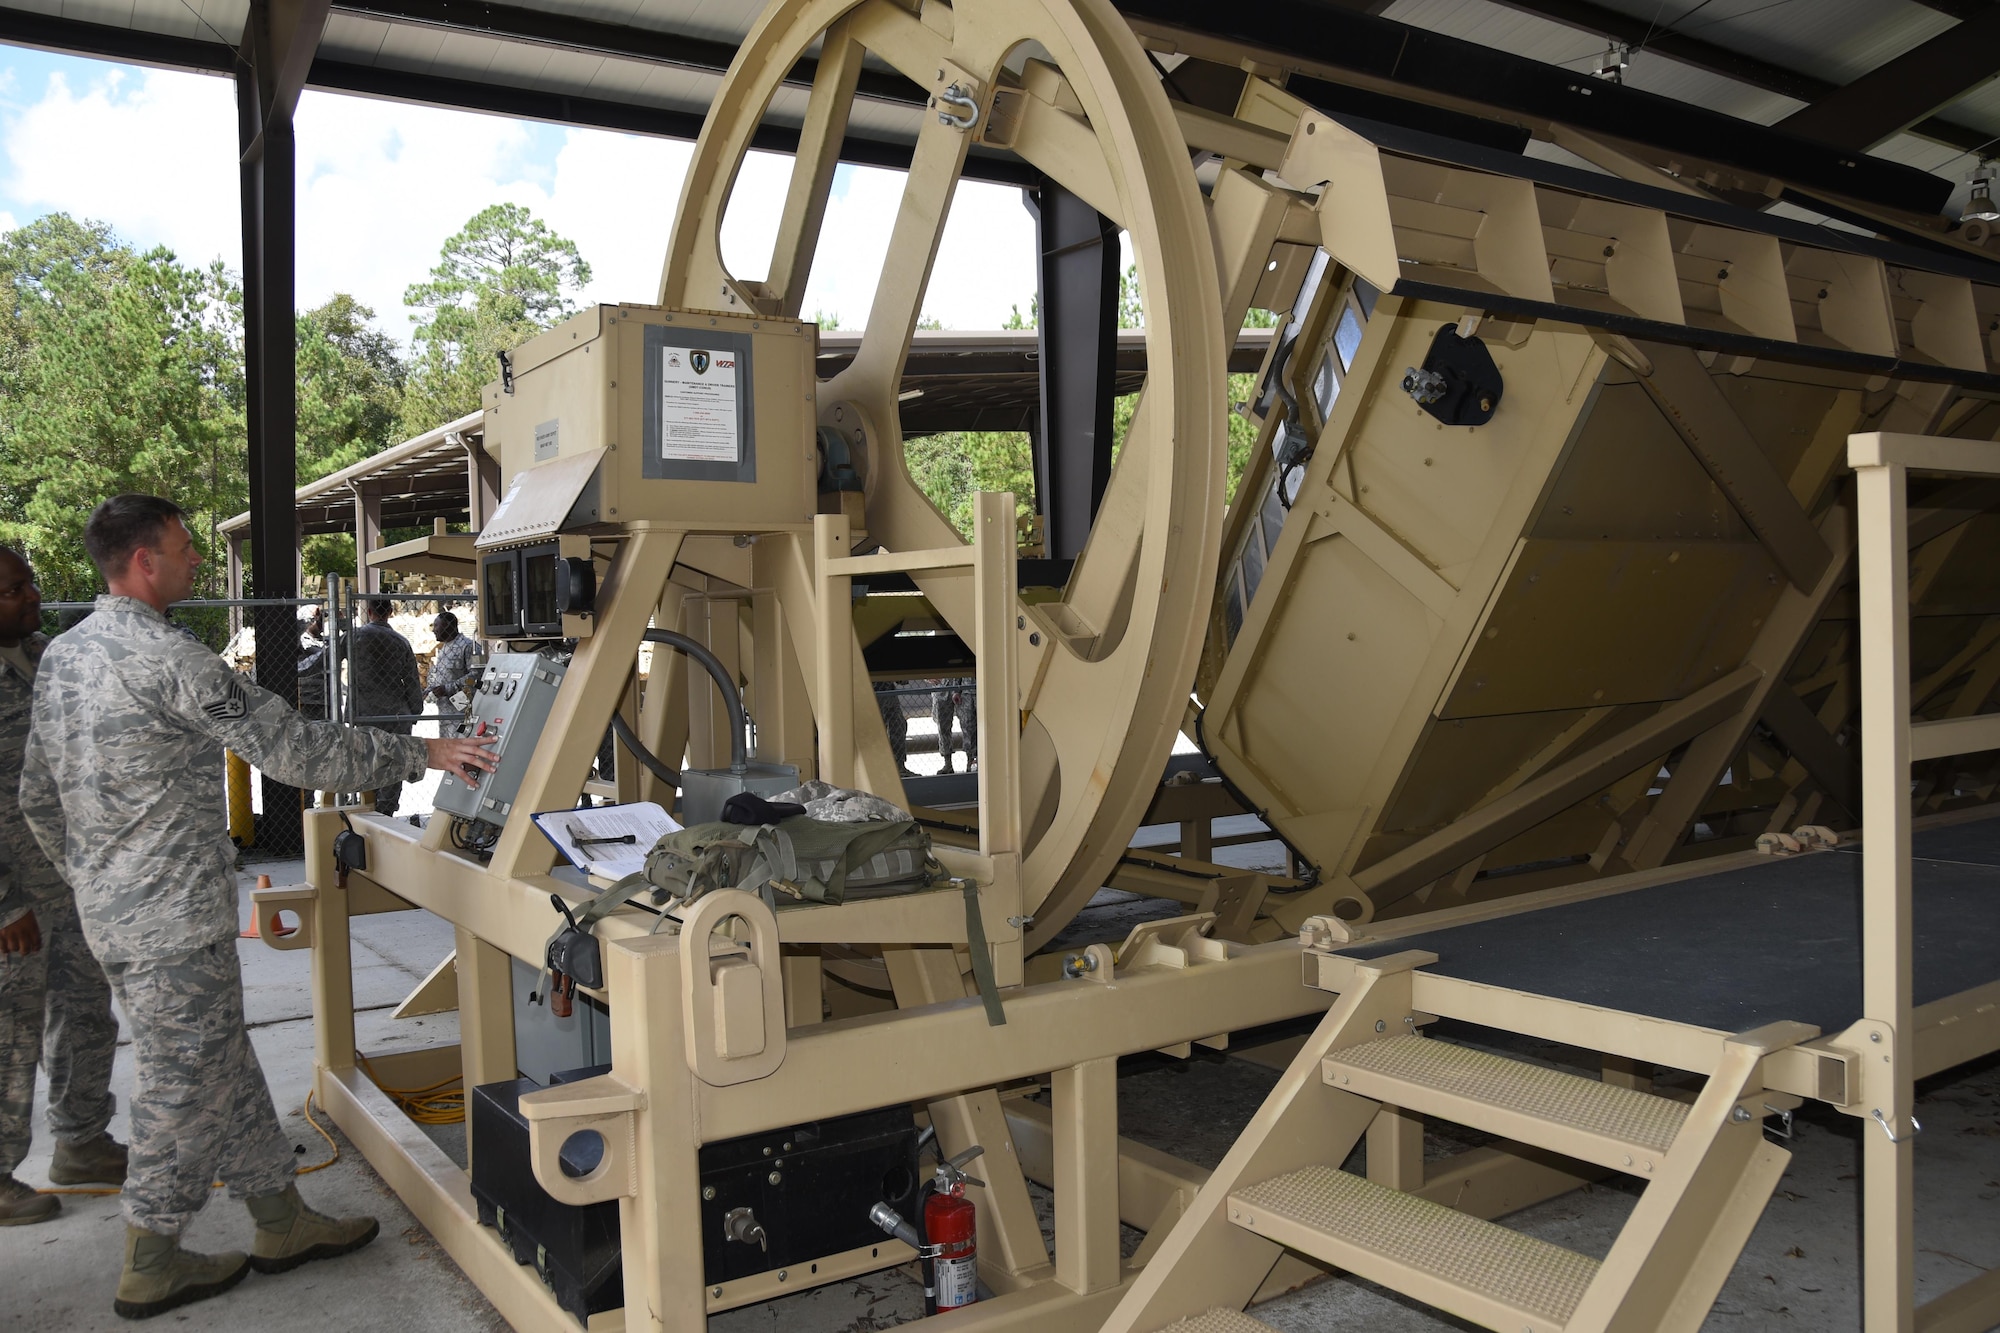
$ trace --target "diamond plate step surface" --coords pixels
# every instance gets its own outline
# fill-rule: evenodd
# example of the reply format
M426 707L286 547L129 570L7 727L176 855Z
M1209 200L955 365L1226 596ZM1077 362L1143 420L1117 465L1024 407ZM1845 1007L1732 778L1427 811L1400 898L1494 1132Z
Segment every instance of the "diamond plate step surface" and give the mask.
M1433 1115L1643 1177L1653 1174L1686 1120L1688 1107L1683 1103L1432 1038L1403 1036L1343 1049L1323 1061L1323 1077L1331 1085L1414 1111Z
M1229 1199L1229 1218L1234 1224L1448 1312L1494 1328L1537 1333L1560 1333L1600 1267L1594 1259L1327 1166L1317 1165L1236 1191Z
M1161 1333L1273 1333L1270 1326L1244 1313L1224 1308L1214 1308L1200 1314L1190 1316L1167 1326Z

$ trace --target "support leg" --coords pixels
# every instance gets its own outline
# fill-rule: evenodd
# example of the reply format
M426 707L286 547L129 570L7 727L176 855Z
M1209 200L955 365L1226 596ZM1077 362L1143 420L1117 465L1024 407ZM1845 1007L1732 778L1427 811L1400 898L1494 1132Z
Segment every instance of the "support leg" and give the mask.
M1108 1056L1054 1072L1053 1086L1055 1151L1056 1281L1081 1295L1116 1286L1120 1279L1120 1255L1116 1059Z

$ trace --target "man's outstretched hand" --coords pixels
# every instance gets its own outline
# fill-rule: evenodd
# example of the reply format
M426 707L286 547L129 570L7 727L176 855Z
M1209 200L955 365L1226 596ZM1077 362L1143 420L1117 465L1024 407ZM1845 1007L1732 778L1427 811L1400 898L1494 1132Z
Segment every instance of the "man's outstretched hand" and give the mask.
M458 774L470 786L478 786L478 772L495 770L496 760L490 741L471 738L425 738L428 767Z
M0 929L0 953L29 955L40 951L42 941L35 913L31 910L23 914L19 919Z

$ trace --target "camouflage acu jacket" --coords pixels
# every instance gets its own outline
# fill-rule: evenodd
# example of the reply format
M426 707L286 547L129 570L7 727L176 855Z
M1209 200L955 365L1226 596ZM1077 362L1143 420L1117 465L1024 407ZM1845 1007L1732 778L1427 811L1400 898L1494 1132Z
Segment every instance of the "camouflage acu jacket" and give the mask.
M38 847L21 816L18 793L24 754L30 729L33 685L12 663L0 657L0 785L5 787L0 793L0 927L10 924L30 909L67 893L66 886ZM38 662L48 642L47 636L37 633L23 640L20 646L31 662Z
M36 840L74 888L87 941L94 955L107 964L173 956L212 945L237 934L234 853L227 834L221 750L225 745L280 781L305 788L362 790L421 777L428 757L422 739L305 720L277 695L253 685L147 605L132 599L104 595L91 616L50 644L40 665L21 787L21 809Z

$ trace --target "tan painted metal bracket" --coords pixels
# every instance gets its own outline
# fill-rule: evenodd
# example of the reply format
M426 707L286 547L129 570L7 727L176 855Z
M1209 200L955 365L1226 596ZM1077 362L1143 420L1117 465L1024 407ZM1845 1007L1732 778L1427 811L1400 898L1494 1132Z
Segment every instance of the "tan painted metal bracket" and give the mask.
M314 925L316 917L313 909L319 893L311 884L252 890L253 925L258 938L270 947L284 952L312 947L315 937ZM283 911L293 911L298 921L296 929L281 933L279 914Z
M719 1088L769 1076L784 1062L786 1036L778 924L774 913L757 896L737 889L705 894L682 918L682 946L686 957L681 972L687 1019L685 1038L688 1063L702 1081ZM742 922L749 936L747 945L716 947L715 929L732 918Z
M1865 1019L1856 1021L1830 1042L1853 1059L1849 1101L1837 1104L1837 1109L1874 1123L1894 1141L1899 1142L1918 1133L1913 1117L1900 1117L1896 1114L1895 1077L1895 1030L1883 1021Z
M644 1106L644 1096L610 1074L569 1084L561 1084L520 1097L519 1107L529 1126L530 1163L537 1181L556 1200L576 1207L639 1194L636 1146L637 1112ZM561 1150L571 1137L587 1131L599 1134L604 1148L598 1166L582 1176L571 1176L560 1161Z

